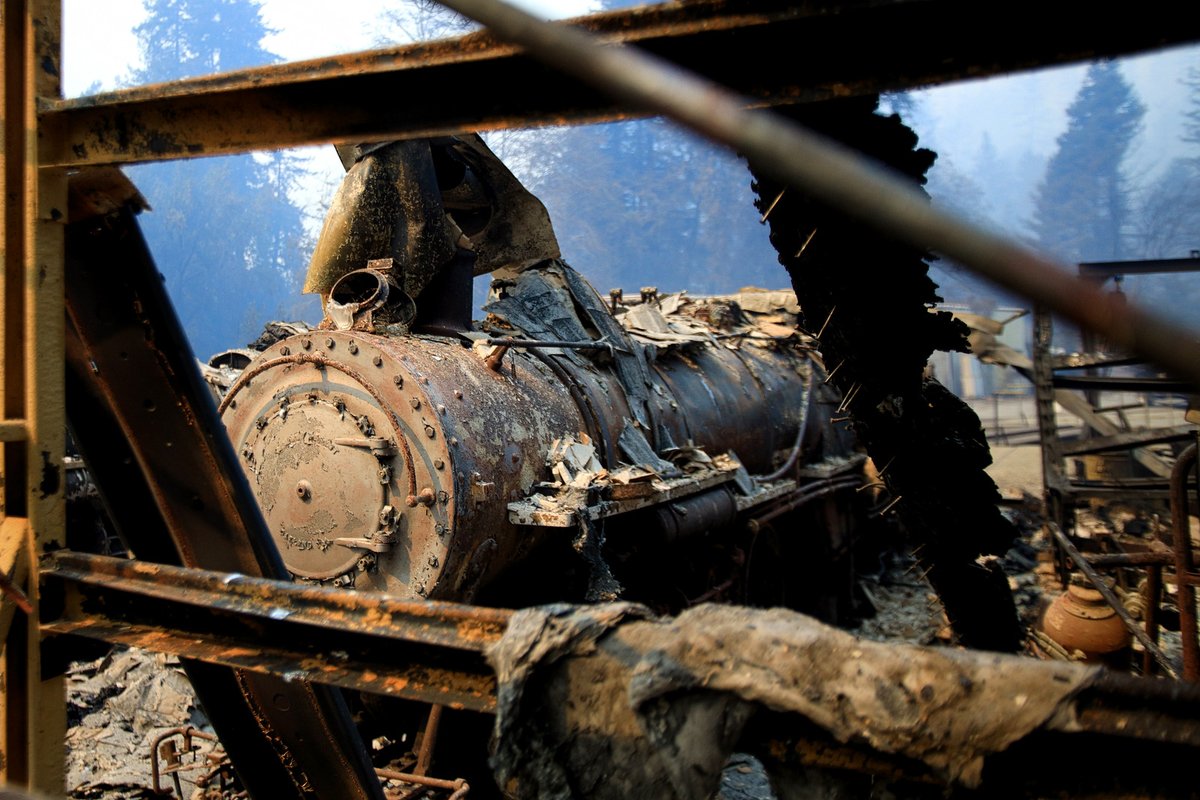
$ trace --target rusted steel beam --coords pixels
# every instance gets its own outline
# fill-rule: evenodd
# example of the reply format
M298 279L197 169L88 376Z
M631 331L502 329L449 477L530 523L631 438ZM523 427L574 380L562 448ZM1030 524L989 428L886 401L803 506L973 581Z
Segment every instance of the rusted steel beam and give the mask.
M1097 436L1076 442L1065 442L1060 445L1062 454L1066 456L1078 455L1124 449L1180 440L1194 436L1197 428L1193 425L1188 424L1165 428L1159 428L1125 432L1107 436Z
M211 607L214 611L263 620L288 620L293 623L351 634L366 634L409 643L480 653L503 634L512 612L506 610L434 601L407 601L377 592L347 590L197 569L193 569L65 551L53 554L44 572L71 582L79 587L107 587L152 599Z
M1078 270L1081 277L1085 277L1102 283L1108 279L1119 276L1191 272L1200 272L1200 257L1193 256L1188 258L1160 259L1102 262L1086 262L1078 264Z
M620 119L654 113L641 104L612 99L570 76L548 68L485 32L460 38L269 67L42 104L41 126L57 134L40 155L44 163L71 166L194 157L301 144L367 141L491 129ZM1044 6L1031 0L966 4L952 0L841 0L831 3L791 0L703 0L601 14L574 22L610 42L631 43L745 95L752 104L773 104L904 89L1180 44L1200 38L1200 27L1181 3L1150 0L1116 22L1083 3L1062 3L1061 13L1046 15Z
M379 593L330 589L239 575L61 552L42 570L42 579L66 598L60 615L42 625L47 632L79 635L281 677L287 681L315 681L345 688L488 712L495 705L495 679L482 654L485 647L502 636L510 612L435 602L403 602Z

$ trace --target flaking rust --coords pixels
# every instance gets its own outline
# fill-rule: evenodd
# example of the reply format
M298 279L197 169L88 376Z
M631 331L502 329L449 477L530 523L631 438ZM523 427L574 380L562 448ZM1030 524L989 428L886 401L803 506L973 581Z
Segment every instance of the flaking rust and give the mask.
M613 520L668 545L724 529L726 546L709 557L727 561L744 518L795 497L807 503L814 483L802 470L821 463L846 499L811 497L854 514L853 488L862 460L845 434L830 426L831 397L811 339L796 329L799 308L790 292L749 291L713 299L661 293L649 286L627 303L614 293L607 302L561 258L547 212L475 136L341 149L349 173L326 221L305 287L321 295L327 314L318 327L269 344L243 371L222 402L224 420L289 572L301 581L383 591L400 597L517 603L618 597L625 589L609 568ZM471 324L471 275L494 276L484 323ZM531 570L575 577L534 587L524 577ZM706 585L684 590L695 597L712 588Z

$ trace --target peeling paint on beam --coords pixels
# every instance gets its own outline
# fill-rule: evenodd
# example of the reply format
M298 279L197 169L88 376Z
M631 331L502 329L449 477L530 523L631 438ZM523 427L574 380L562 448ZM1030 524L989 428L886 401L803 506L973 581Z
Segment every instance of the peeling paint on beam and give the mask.
M619 105L577 82L528 59L520 51L481 32L459 38L235 72L63 101L42 101L39 122L53 134L42 139L41 163L62 166L167 160L309 144L355 142L504 128L610 120L645 115L641 109ZM905 89L1099 57L1126 54L1200 40L1200 26L1182 3L1150 0L1116 22L1081 3L1062 3L1064 13L1049 16L1030 0L966 4L949 0L847 0L824 4L790 0L700 1L601 14L574 22L612 42L633 43L765 105Z
M478 711L492 711L495 703L495 679L481 652L502 636L511 612L436 602L404 602L380 593L347 591L239 575L59 551L48 560L41 576L66 599L58 617L44 623L46 632L83 636L279 677L288 682L312 682Z

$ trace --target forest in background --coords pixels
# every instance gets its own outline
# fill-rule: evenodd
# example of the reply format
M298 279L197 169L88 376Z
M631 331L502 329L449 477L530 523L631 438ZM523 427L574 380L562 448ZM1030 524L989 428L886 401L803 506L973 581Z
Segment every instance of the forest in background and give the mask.
M658 119L636 122L491 134L487 140L550 210L565 257L603 292L619 286L630 293L645 285L700 294L732 291L747 285L778 286L787 281L752 204L749 174L741 160ZM944 159L931 172L928 189L935 202L986 224L1000 224L1066 262L1187 256L1200 242L1200 68L1190 73L1185 141L1195 156L1175 159L1151 183L1126 172L1130 147L1138 133L1145 109L1115 62L1093 64L1067 113L1068 124L1049 160L1030 158L1017 165L998 158L986 137L970 170ZM317 229L296 193L306 162L285 152L130 167L129 173L155 207L141 222L197 355L248 343L269 319L316 319L321 315L313 298L298 293ZM155 82L279 61L262 45L269 32L253 0L145 0L149 15L136 30L142 58L129 83ZM427 38L457 31L462 25L426 0L409 1L381 19L380 41ZM1188 319L1200 304L1200 282L1184 274L1137 285L1131 295ZM984 310L1009 300L952 264L936 262L931 270L947 300ZM1034 185L1027 218L1012 219L1016 200L1005 195L1007 185ZM885 109L897 108L920 129L921 107L910 95L885 99Z

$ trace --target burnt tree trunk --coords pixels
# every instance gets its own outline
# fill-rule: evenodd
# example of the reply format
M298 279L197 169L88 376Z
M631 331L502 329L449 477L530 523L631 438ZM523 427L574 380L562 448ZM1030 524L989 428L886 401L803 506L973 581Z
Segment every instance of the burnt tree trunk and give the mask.
M941 598L955 633L965 646L1012 652L1020 647L1022 635L1007 579L996 563L980 557L1005 553L1016 533L998 509L999 491L984 469L992 460L979 419L965 403L923 373L932 350L968 352L966 327L947 313L930 310L941 299L927 273L928 254L881 235L859 221L814 201L798 189L783 186L751 165L759 210L768 214L772 242L790 276L804 314L806 330L819 337L820 351L844 399L849 423L881 473L927 577ZM917 147L917 136L896 117L876 114L877 97L813 103L781 110L784 115L904 173L922 186L936 154Z

